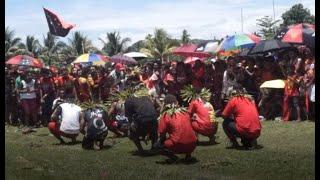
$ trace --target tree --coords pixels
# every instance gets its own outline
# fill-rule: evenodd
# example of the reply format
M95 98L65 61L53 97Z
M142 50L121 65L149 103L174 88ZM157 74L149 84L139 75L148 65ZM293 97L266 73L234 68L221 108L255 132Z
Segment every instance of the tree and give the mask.
M257 19L258 23L257 24L260 28L258 33L266 39L271 39L276 35L277 23L280 21L278 20L273 21L271 17L269 16L264 16L263 18Z
M138 41L134 43L129 47L127 48L126 52L132 52L133 51L138 52L141 48L145 48L145 44L144 40L139 40L141 41Z
M14 30L10 30L10 28L8 27L6 27L5 32L5 58L6 60L18 54L21 54L24 50L23 44L21 42L21 38L17 37L15 37L15 33Z
M190 43L191 39L190 38L190 34L188 34L187 30L184 29L182 33L181 41L183 45L184 44Z
M58 37L53 35L49 32L48 31L46 38L44 35L43 40L43 45L44 45L41 50L41 55L39 56L46 64L51 65L52 62L56 62L59 61L59 54L66 46L66 44L64 42L60 41L58 41Z
M162 62L166 61L168 56L169 56L174 48L180 44L176 43L178 42L171 39L170 38L167 32L163 29L155 29L154 34L153 36L149 34L147 36L145 40L146 46L146 48L142 48L140 51L143 53L144 53L150 57L158 59Z
M41 51L41 46L39 40L34 37L35 36L30 36L28 35L26 39L26 41L24 45L24 46L26 53L36 58L40 55Z
M304 8L302 4L295 4L297 5L293 5L289 10L282 14L283 23L280 25L285 27L293 24L302 23L306 23L315 24L315 16L310 14L310 10L306 8Z
M91 51L95 50L95 49L92 44L92 43L86 36L81 33L82 32L76 31L71 38L67 39L69 40L69 46L68 46L71 52L69 52L73 55L78 56L82 54L91 52Z
M105 52L110 56L112 56L121 53L125 51L125 47L126 43L130 42L131 40L130 38L126 38L122 39L120 35L120 33L115 31L116 32L113 32L107 33L107 35L106 39L99 38L99 39L104 45L102 49Z

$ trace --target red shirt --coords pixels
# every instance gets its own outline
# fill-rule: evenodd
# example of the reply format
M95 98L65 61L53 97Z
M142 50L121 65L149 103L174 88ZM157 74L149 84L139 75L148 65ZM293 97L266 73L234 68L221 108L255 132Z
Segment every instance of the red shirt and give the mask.
M42 91L43 95L45 94L54 93L54 86L55 88L54 79L52 78L42 78L44 77L40 78L40 88Z
M196 142L197 140L196 136L192 128L189 114L185 112L178 112L170 116L169 114L165 113L165 114L161 116L158 128L158 133L163 134L168 133L169 135L169 139L175 144L191 144Z
M71 94L73 93L74 83L74 78L71 76L69 75L66 77L63 76L59 77L58 82L59 87L64 89L66 94Z
M239 134L246 136L248 138L255 138L259 137L261 130L261 126L257 109L254 102L247 98L243 97L234 97L229 101L224 110L221 114L225 117L229 117L233 114L236 125L237 131L238 129Z
M196 116L195 123L191 124L193 125L193 129L197 132L204 135L208 135L212 134L213 130L213 126L211 121L210 120L210 116L208 108L205 107L203 101L199 99L195 99L191 101L188 108L188 112L192 115L195 114Z

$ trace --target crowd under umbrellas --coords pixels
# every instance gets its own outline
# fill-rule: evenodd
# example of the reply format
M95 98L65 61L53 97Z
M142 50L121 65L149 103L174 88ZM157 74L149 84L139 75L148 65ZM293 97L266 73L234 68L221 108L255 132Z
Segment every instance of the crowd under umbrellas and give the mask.
M263 40L252 34L235 35L227 37L219 43L211 41L201 44L185 44L173 50L172 54L184 58L182 62L161 62L157 61L141 64L140 60L148 57L141 52L132 52L124 54L119 54L109 57L100 54L90 53L81 55L74 60L69 71L63 66L56 69L48 68L38 59L24 55L20 55L10 58L5 64L17 67L30 67L41 69L42 73L24 76L25 68L18 68L19 74L14 75L6 74L6 78L15 85L8 92L18 95L20 99L15 106L16 110L7 112L9 125L19 105L23 115L17 119L28 118L27 124L31 126L37 126L37 119L46 118L42 126L48 126L50 132L63 144L65 138L70 138L73 143L79 133L84 133L83 148L101 148L109 130L117 136L127 136L134 142L140 152L144 152L139 141L151 140L151 150L164 154L175 162L177 153L186 154L186 159L190 160L192 151L196 148L198 134L209 138L209 143L215 144L215 135L217 128L217 117L223 117L223 128L233 148L239 148L236 138L240 136L243 147L250 149L257 147L257 140L260 135L261 127L260 120L265 119L280 117L285 121L290 121L292 108L296 111L296 119L301 120L303 115L312 118L312 106L314 106L314 76L314 57L312 53L314 49L314 26L303 24L299 24L284 29L282 35L269 40ZM248 119L235 120L239 114L234 113L234 107L242 109L247 108L252 109L251 113L245 115L256 118L250 119L250 132L238 132L234 127L235 123L245 123ZM286 55L282 55L280 51L289 52L296 52L297 63L291 65L287 72L281 73L279 66L280 61L284 61ZM172 139L166 139L169 126L179 126L180 124L189 124L184 127L183 132L176 132L182 136L178 145L170 143ZM272 102L272 90L278 91L284 100L279 104L283 112L270 112L267 104ZM300 89L304 89L303 101L297 97ZM296 48L304 44L308 46L301 51ZM220 55L229 53L233 55L222 59ZM42 113L42 117L34 119L40 109ZM308 104L304 113L300 104ZM71 129L66 123L77 123ZM262 58L266 60L254 64ZM62 119L65 117L73 117L74 119ZM306 82L302 85L305 77ZM176 123L170 124L171 120Z

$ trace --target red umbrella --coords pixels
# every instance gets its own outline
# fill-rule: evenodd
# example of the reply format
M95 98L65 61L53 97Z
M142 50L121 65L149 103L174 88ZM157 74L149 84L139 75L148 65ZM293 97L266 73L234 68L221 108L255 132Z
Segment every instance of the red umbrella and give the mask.
M201 58L189 56L190 57L187 57L184 61L184 63L188 64L192 64L197 60L199 60L203 62L205 59L206 58Z
M185 44L181 46L176 48L177 49L174 49L172 53L178 55L185 57L193 57L204 58L212 56L209 53L205 52L196 52L196 50L198 46L194 44Z
M15 56L11 58L7 61L6 60L6 64L17 65L29 66L39 68L43 68L44 66L41 61L35 58L25 55L19 55Z
M283 42L293 43L304 44L309 45L311 42L312 40L314 45L314 37L312 37L312 36L315 31L315 26L310 24L302 23L304 24L298 24L290 26L282 31L278 36Z

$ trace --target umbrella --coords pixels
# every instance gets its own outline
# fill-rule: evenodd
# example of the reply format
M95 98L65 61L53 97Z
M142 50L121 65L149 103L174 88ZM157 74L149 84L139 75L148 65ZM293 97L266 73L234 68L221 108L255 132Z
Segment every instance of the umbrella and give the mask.
M17 65L29 66L39 68L43 68L44 66L42 62L38 59L25 55L19 55L15 56L11 58L7 61L6 60L6 64Z
M285 87L285 83L284 80L278 79L276 80L265 81L260 87L261 88L270 88L283 89Z
M130 52L123 55L126 56L133 58L147 58L147 55L144 54L139 52Z
M82 63L92 63L94 65L104 65L108 60L109 59L105 56L99 54L89 53L91 54L88 53L84 54L83 54L76 58L74 62L73 60L73 64Z
M219 42L217 41L208 41L206 42L198 45L198 46L196 50L198 52L208 52L215 53L215 52L219 45Z
M130 57L122 55L115 55L111 57L110 60L110 61L115 63L130 64L136 64L137 62L137 61Z
M284 29L278 34L276 38L281 39L283 43L284 42L293 43L309 45L307 46L314 48L314 44L315 40L314 37L315 29L314 25L308 24L302 23L304 24L298 24L290 26L289 27Z
M199 60L203 62L205 59L206 58L201 58L189 56L190 57L187 57L184 61L184 63L188 64L192 64L197 60Z
M290 44L273 39L269 39L271 40L263 40L256 44L252 47L248 54L257 54L264 53L272 51L284 49L291 48L293 47Z
M205 52L196 52L196 50L198 46L194 44L185 44L181 46L174 49L172 53L178 55L185 57L191 57L189 56L193 57L204 58L212 56L209 53Z
M217 49L216 52L221 51L227 51L241 49L245 48L249 48L253 46L256 43L260 41L260 39L259 37L252 34L248 35L249 34L244 34L240 35L235 35L228 37L223 41L221 43Z

